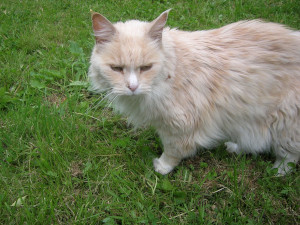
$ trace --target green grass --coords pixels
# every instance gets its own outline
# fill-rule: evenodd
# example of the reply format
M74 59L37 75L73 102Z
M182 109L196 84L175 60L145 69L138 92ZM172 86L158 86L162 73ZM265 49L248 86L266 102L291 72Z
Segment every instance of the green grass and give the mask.
M223 146L213 150L201 152L194 158L183 161L174 172L164 177L154 172L151 160L162 152L160 140L152 129L133 131L126 123L125 119L113 113L111 108L100 102L102 97L93 95L88 91L87 74L90 53L94 43L91 27L90 9L102 13L113 22L130 19L151 20L167 9L172 8L168 22L169 26L187 30L207 29L214 28L243 19L262 18L269 21L279 22L300 30L300 6L298 0L240 1L219 0L211 1L169 1L165 0L157 1L45 1L18 1L2 0L0 4L0 184L0 224L216 224L299 224L299 171L288 176L276 178L271 170L274 157L269 155L239 157L226 153Z

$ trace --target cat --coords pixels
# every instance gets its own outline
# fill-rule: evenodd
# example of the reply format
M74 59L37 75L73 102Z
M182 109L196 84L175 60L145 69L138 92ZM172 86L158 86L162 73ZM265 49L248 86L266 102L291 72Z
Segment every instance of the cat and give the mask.
M92 14L92 24L96 41L90 58L89 77L92 87L99 92L106 91L107 97L118 111L128 118L128 122L137 127L153 126L161 138L164 150L161 156L153 160L155 171L164 175L170 172L185 158L195 155L197 148L212 148L224 140L228 152L240 154L247 153L255 154L272 150L276 157L275 167L278 175L284 175L290 171L290 162L297 163L300 155L300 32L292 30L280 24L255 20L236 22L217 29L190 32L165 27L169 12L168 10L151 22L132 20L113 24L99 13Z

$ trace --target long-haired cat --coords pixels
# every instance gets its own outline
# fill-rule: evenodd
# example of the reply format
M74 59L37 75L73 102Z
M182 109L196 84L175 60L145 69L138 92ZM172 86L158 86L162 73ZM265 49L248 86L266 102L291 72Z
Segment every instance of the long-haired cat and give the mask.
M289 171L289 162L297 163L300 155L300 32L291 30L279 24L262 22L258 20L237 22L218 29L190 32L164 27L170 10L164 12L152 22L145 22L134 20L113 24L102 15L94 12L92 19L96 43L92 53L89 74L92 86L98 91L107 91L107 98L114 102L114 106L119 112L127 117L130 123L137 127L151 126L156 129L163 143L164 151L160 158L156 158L153 162L156 171L162 174L166 174L173 170L183 158L193 156L196 152L197 147L211 148L220 141L224 141L228 151L236 153L259 153L273 149L276 156L274 167L278 169L278 174L283 175Z

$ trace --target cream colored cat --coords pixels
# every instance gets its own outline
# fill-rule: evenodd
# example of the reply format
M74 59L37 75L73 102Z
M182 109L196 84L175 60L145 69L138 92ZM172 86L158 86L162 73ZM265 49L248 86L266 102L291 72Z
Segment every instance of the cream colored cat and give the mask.
M283 175L290 170L288 162L297 163L300 155L300 32L291 30L279 24L262 22L258 20L237 22L214 30L190 32L164 28L169 11L166 11L151 23L134 20L113 24L96 12L92 17L96 43L92 53L89 74L91 83L97 91L107 91L107 96L119 112L127 117L130 123L137 127L151 126L156 129L163 143L164 151L160 158L153 159L155 170L164 175L173 170L183 158L193 156L196 152L197 147L211 148L224 139L228 151L236 153L259 153L273 149L276 156L274 167L278 169L278 174Z

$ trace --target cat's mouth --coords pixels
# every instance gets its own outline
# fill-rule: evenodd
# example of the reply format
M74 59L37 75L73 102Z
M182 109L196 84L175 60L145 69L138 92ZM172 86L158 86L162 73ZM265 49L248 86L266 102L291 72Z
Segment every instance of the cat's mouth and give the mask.
M137 89L138 90L130 91L129 91L127 95L130 96L137 96L141 95L141 92Z
M134 96L138 96L143 94L144 93L139 90L140 89L131 90L127 88L126 89L120 90L114 90L113 92L115 96L125 96L129 97Z
M142 89L140 84L132 85L133 84L128 84L126 87L125 95L132 96L136 96L144 94L143 90Z
M141 84L140 84L136 86L132 86L128 85L118 88L116 87L112 89L112 91L115 95L122 96L126 96L130 97L137 96L142 96L146 95L151 94L153 88L145 86Z
M129 97L134 98L147 95L148 94L150 94L146 91L143 90L139 88L133 91L131 90L126 91L126 93L122 94Z

